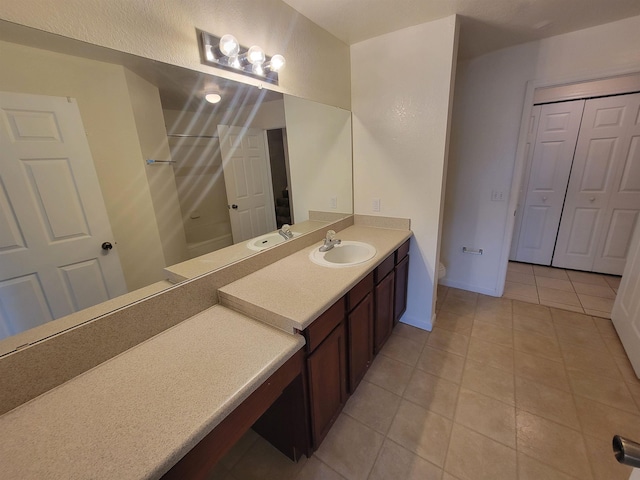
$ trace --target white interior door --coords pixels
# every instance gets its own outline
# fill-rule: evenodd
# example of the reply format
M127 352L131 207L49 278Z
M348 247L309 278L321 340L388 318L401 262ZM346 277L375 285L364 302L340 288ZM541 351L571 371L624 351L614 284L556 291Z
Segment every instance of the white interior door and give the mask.
M270 171L264 131L259 129L219 125L218 130L223 162L223 169L233 238L234 244L276 230L276 223Z
M640 225L636 224L635 233L632 239L631 246L621 282L612 311L611 317L620 339L637 376L640 376Z
M529 171L521 223L515 257L516 261L547 265L551 263L574 153L584 106L584 100L539 106L539 119Z
M0 277L0 335L9 336L126 293L125 282L78 108L74 99L0 92ZM111 242L112 250L101 249L102 242Z
M589 100L586 104L566 199L552 266L621 275L640 208L640 94L635 94Z

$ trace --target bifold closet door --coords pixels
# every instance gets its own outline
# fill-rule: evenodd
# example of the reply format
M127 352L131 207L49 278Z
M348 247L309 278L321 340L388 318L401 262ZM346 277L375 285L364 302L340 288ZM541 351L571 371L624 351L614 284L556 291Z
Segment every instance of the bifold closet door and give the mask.
M631 239L640 209L640 94L634 94L587 100L578 141L553 260L553 266L611 274L622 275Z
M584 100L573 101L539 106L534 107L534 119L539 108L539 118L530 162L528 164L526 192L515 257L516 261L546 265L551 265L553 253L574 153L584 106Z

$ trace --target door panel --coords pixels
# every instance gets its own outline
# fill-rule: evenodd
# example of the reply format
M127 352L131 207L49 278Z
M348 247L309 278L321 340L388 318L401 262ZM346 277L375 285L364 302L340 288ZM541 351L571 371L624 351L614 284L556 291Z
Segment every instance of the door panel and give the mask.
M218 130L223 161L223 169L228 203L231 207L229 211L234 244L267 233L276 229L275 211L273 201L270 170L265 141L264 131L257 129L219 125Z
M74 99L0 92L0 148L3 154L0 171L0 310L5 327L0 330L14 334L123 294L127 291L114 240L78 108ZM106 240L113 245L112 251L105 252L100 247Z
M522 213L522 219L516 252L514 260L547 265L551 263L556 236L561 214L584 105L584 100L540 106L540 117L534 143L526 190L526 196Z
M627 253L640 208L640 126L638 119L640 108L640 94L635 94L587 100L564 209L552 266L620 275L623 271Z

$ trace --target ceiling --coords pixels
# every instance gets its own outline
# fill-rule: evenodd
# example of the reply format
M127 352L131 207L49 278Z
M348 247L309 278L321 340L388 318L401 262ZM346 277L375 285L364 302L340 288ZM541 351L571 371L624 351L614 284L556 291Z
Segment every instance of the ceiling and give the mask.
M457 14L461 17L460 43L459 58L471 58L497 49L586 28L634 16L640 15L640 0L282 0L303 15L349 45L390 32Z

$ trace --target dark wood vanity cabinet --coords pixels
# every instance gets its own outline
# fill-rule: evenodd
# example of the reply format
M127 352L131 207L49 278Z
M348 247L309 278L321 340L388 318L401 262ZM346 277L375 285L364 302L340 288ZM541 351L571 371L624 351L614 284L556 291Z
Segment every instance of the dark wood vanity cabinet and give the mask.
M311 421L311 442L313 451L318 447L339 415L347 399L347 343L345 323L345 298L342 298L317 319L304 332L307 342L307 373L309 397L309 406Z
M373 272L356 285L347 295L348 310L347 321L349 378L349 394L354 393L358 385L364 376L374 357L373 343L374 339L374 327Z
M395 265L395 256L393 253L379 265L374 272L375 283L374 292L374 301L375 305L374 314L374 353L378 353L391 334L394 324L394 315L395 273L394 269Z
M409 239L395 252L395 282L394 305L394 326L398 323L401 317L404 313L406 309L407 303L408 275L409 273Z

